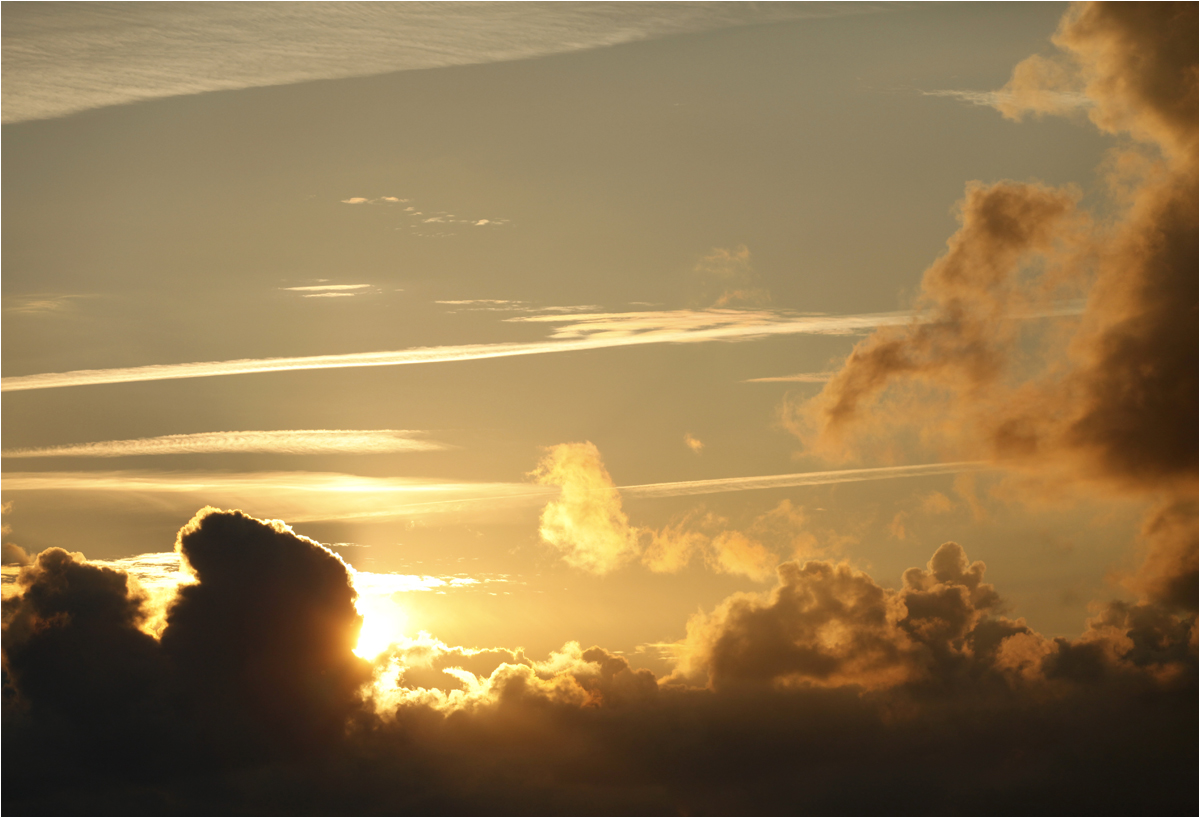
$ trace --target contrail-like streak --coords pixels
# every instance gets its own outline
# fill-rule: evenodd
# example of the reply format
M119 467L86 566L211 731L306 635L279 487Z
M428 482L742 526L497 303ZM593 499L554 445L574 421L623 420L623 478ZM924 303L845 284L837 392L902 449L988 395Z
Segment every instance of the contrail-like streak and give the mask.
M93 385L302 370L439 363L655 344L673 344L718 341L734 342L789 334L839 335L923 320L912 312L899 312L841 316L800 315L782 312L711 310L668 313L633 313L567 317L539 317L541 321L565 322L549 339L532 342L512 342L412 348L402 350L328 355L168 364L121 368L82 370L11 377L0 380L0 391L17 391ZM1020 319L1078 315L1082 307L1071 303L1012 317Z
M450 447L437 442L421 439L425 432L406 430L272 430L268 431L236 431L170 435L151 438L94 442L42 448L5 450L1 453L4 458L84 457L110 457L218 453L264 452L283 454L381 453L442 450Z
M408 478L376 478L334 473L288 472L226 474L130 471L126 472L41 472L4 474L4 491L69 491L191 495L199 502L221 505L257 504L294 523L321 521L407 517L471 509L506 508L539 505L559 495L559 488L526 483L441 482ZM602 489L629 498L658 498L941 475L993 468L979 461L868 468L634 485Z
M749 340L773 335L796 334L840 334L887 325L900 325L913 319L911 313L892 313L852 316L786 316L758 313L743 315L728 311L712 313L710 326L673 329L668 322L659 322L661 328L638 332L602 331L582 338L536 341L425 347L380 352L171 364L39 374L6 378L0 381L0 392L90 385L208 377L282 371L439 363L653 344ZM571 332L571 326L555 331L561 337Z
M623 496L651 498L803 486L934 475L986 470L993 467L985 462L953 462L920 465L868 468L762 476L648 484L620 487L616 488Z

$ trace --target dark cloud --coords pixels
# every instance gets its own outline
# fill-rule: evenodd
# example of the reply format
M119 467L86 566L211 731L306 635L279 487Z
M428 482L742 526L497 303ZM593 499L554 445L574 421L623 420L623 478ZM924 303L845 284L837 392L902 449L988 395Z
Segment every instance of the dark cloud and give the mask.
M370 668L351 653L359 622L347 570L337 557L279 524L207 508L181 531L179 545L198 581L180 589L160 641L144 632L148 603L125 575L52 548L19 575L20 594L4 606L4 810L13 813L584 813L1009 812L1191 811L1195 788L1177 786L1195 770L1196 648L1193 620L1156 605L1111 604L1078 640L1048 639L1001 615L1001 598L960 546L949 542L892 590L847 565L820 561L782 564L776 588L760 595L737 595L690 624L675 677L660 680L611 651L569 644L542 662L514 650L449 647L429 638L398 647Z
M281 523L262 522L240 513L205 509L179 533L177 547L200 581L181 588L169 611L161 642L163 651L178 674L180 702L189 719L204 727L204 740L223 754L242 754L319 751L337 740L350 713L360 704L359 688L369 679L369 665L352 654L363 621L354 607L356 596L342 559L317 543L297 535Z

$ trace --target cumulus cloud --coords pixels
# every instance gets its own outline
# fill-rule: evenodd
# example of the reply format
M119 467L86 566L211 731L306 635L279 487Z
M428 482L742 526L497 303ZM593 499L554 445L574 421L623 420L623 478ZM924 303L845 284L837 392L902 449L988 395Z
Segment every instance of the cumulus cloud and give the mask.
M776 587L761 594L738 594L688 622L686 638L673 646L676 672L661 679L612 651L571 642L542 660L514 648L450 646L427 634L403 638L369 664L352 652L360 627L352 572L332 552L277 523L205 508L179 533L176 555L194 579L180 587L158 639L146 630L147 597L130 574L51 548L18 575L19 595L4 602L5 714L6 776L5 807L23 812L62 811L63 805L189 805L199 811L260 811L272 806L395 810L402 804L424 812L576 812L599 805L607 811L655 812L667 806L769 812L795 807L797 775L805 776L804 804L883 809L873 797L897 774L927 796L965 811L1001 769L995 803L1014 809L1031 798L1050 806L1067 790L1073 807L1144 806L1171 813L1184 806L1177 780L1194 772L1194 723L1163 702L1195 701L1196 639L1190 621L1153 606L1116 603L1099 612L1079 639L1048 638L1005 616L983 565L949 542L892 590L845 563L816 560L780 564ZM1121 770L1136 774L1098 795L1082 784ZM797 511L783 506L768 516L777 524Z
M690 433L685 433L684 440L684 444L691 450L697 454L702 453L705 444Z
M1077 190L1011 182L969 186L961 210L961 227L923 278L920 303L932 318L922 323L881 329L860 343L817 398L789 409L790 426L815 450L837 455L884 433L895 434L896 420L920 426L925 440L960 456L985 457L1018 469L1039 492L1081 484L1166 502L1146 520L1147 560L1137 585L1149 598L1195 609L1195 507L1197 460L1197 156L1196 8L1190 4L1082 4L1070 8L1053 39L1062 52L1054 58L1034 57L1018 66L998 108L1008 117L1059 112L1053 93L1076 89L1091 101L1087 116L1103 131L1129 138L1108 160L1112 215L1099 220L1079 208ZM1034 342L999 316L1018 307L1034 308L1076 287L1086 294L1086 307L1071 334L1049 333Z
M804 515L787 501L756 519L746 531L728 528L728 519L697 509L658 529L631 525L621 505L622 492L655 496L655 490L672 485L632 487L632 491L616 488L594 443L586 442L552 446L533 474L538 483L561 486L561 497L548 503L542 514L540 532L543 541L563 552L563 559L573 566L601 575L638 560L655 573L676 573L689 565L696 558L714 572L744 576L757 581L769 579L780 557L763 542L767 540L778 542L795 552L812 549L813 538L804 532Z
M961 211L962 227L949 242L949 251L924 274L921 299L935 319L918 325L880 330L859 345L819 398L795 416L796 427L815 447L829 446L856 424L869 424L872 409L889 386L925 381L950 393L954 416L993 458L1044 465L1061 462L1076 475L1093 474L1126 486L1153 487L1195 478L1196 367L1193 342L1196 328L1196 120L1195 46L1178 17L1195 14L1189 7L1083 5L1072 8L1055 37L1073 78L1095 103L1088 116L1107 132L1128 134L1159 151L1159 161L1141 165L1141 177L1123 193L1121 212L1113 224L1095 225L1077 208L1077 191L1009 182L969 187ZM1051 368L1029 373L1013 325L996 319L1016 304L1033 305L1072 280L1087 288L1088 302L1074 337L1047 350ZM1018 79L1030 72L1048 75L1041 58L1018 68ZM1013 117L1027 108L1003 109Z
M539 532L543 540L562 551L563 559L571 565L600 574L606 574L634 558L638 552L636 531L630 525L621 507L619 495L595 445L589 442L561 444L552 447L532 474L538 484L560 486L561 496L548 503L542 514Z

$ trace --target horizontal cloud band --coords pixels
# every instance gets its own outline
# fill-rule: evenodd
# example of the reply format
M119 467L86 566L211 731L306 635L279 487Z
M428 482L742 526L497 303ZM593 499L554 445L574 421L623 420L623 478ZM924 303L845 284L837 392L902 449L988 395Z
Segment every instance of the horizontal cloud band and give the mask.
M436 442L419 439L425 432L404 430L272 430L266 431L219 432L172 435L137 439L95 442L51 447L8 450L2 453L5 458L80 457L107 457L215 453L260 452L286 454L376 453L441 450L449 447Z
M632 313L567 317L544 317L540 320L570 323L555 330L554 337L543 341L456 345L364 353L168 364L109 369L82 370L11 377L0 380L0 391L13 391L300 370L438 363L652 344L747 340L786 334L844 334L886 326L902 325L922 319L909 312L899 312L844 316L819 316L760 311L713 310L651 313ZM1071 304L1013 317L1018 318L1040 318L1079 314L1080 306Z
M335 473L275 472L234 474L129 471L121 472L32 472L4 474L4 491L116 491L143 494L195 495L195 500L253 507L260 502L264 513L272 509L297 522L404 517L481 507L539 505L559 493L559 487L519 483L496 483L438 482L407 478L374 478ZM967 462L913 465L635 485L608 489L627 497L656 498L940 475L985 469L985 464Z

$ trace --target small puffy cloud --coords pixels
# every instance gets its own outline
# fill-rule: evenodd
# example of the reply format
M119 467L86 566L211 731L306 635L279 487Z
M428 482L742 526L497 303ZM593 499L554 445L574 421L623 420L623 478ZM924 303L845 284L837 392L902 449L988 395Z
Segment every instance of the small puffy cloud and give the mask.
M342 203L351 204L364 204L369 202L370 200L366 198L362 197L353 197L348 199L340 200Z
M929 515L938 515L950 512L954 507L954 502L942 492L938 491L933 491L923 497L920 506L922 512Z
M695 437L690 433L685 433L684 440L685 445L691 450L697 454L701 453L705 445L702 441Z
M602 575L638 559L654 572L673 573L684 569L697 556L714 572L745 576L758 582L769 578L779 557L756 538L755 531L770 514L759 519L748 533L727 529L727 520L715 515L695 512L659 530L631 526L622 508L620 494L604 466L598 449L591 442L562 444L550 448L532 475L540 484L561 486L561 496L547 504L541 518L540 534L544 542L560 549L567 564Z
M0 547L2 555L0 561L5 565L28 565L31 561L30 556L24 549L17 545L9 542L4 542Z
M700 259L693 271L693 287L697 294L695 299L699 305L712 308L734 308L759 307L768 304L771 300L769 292L760 286L757 274L753 270L750 263L750 252L744 244L732 249L716 248Z
M600 574L609 573L637 556L638 550L636 529L631 528L621 506L620 498L594 444L585 442L561 444L551 447L532 475L539 484L561 486L560 497L546 505L541 518L540 534L543 540L561 551L568 564Z

